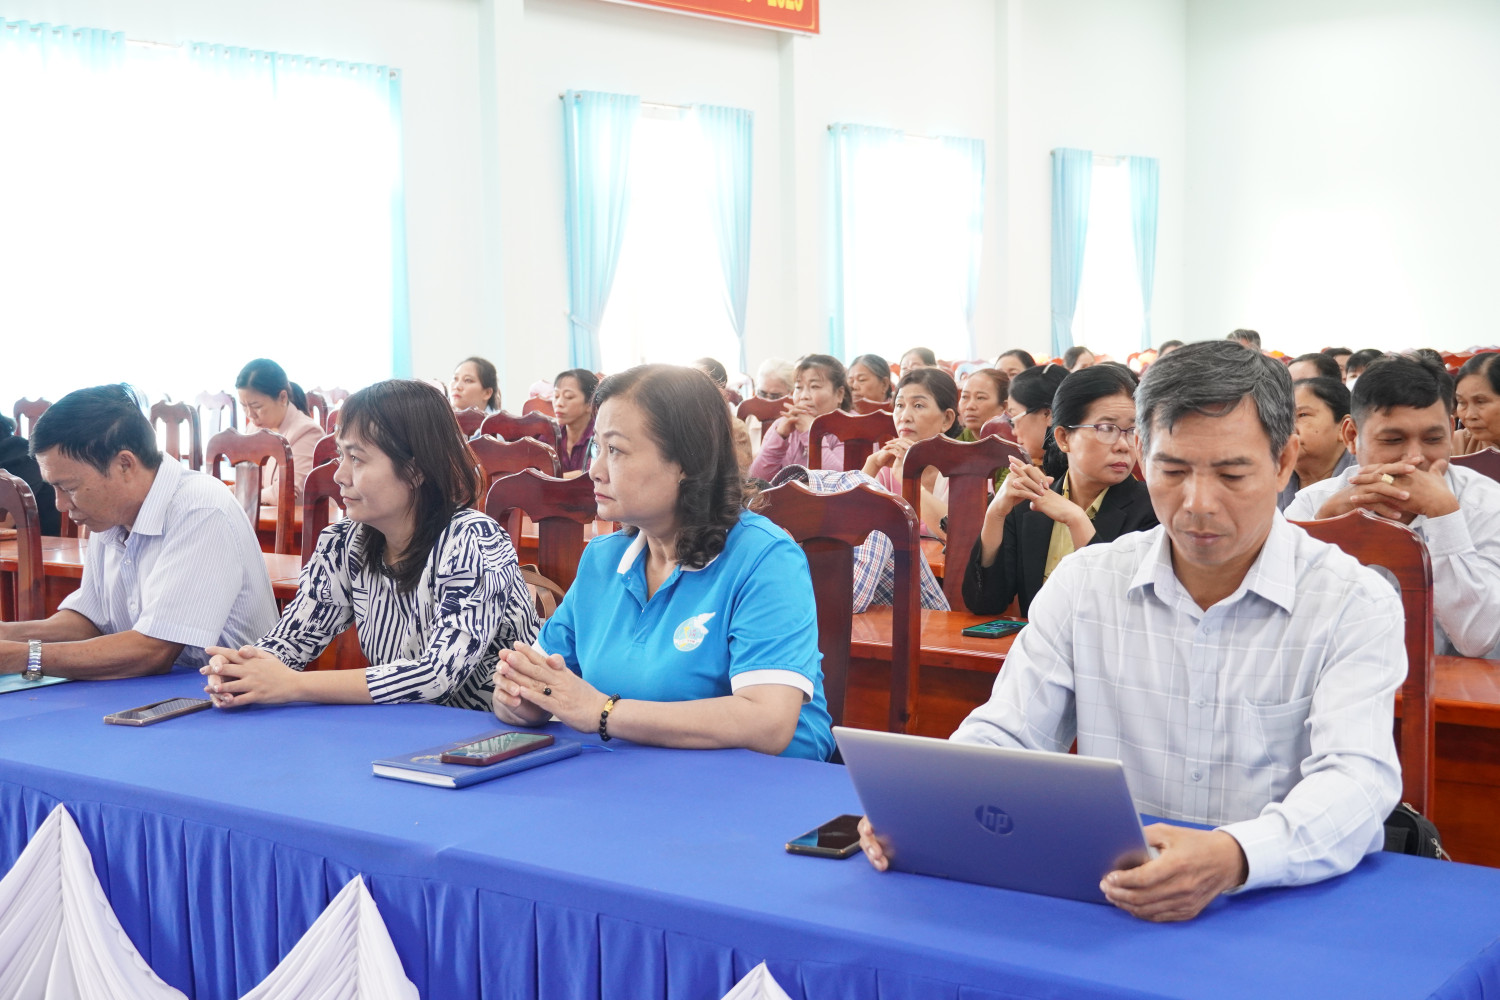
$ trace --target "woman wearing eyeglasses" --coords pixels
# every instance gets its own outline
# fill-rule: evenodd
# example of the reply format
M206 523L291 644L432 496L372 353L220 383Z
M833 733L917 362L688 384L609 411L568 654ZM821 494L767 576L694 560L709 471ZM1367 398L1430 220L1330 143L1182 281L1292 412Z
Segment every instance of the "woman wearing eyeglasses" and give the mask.
M1043 457L1045 443L1052 420L1052 409L1054 397L1068 373L1059 364L1032 367L1010 378L1003 412L1010 418L1016 441L1033 464L1040 465Z
M1145 484L1131 477L1140 453L1135 429L1134 376L1121 365L1099 365L1068 374L1058 387L1050 407L1051 420L1042 445L1042 468L1011 459L1011 472L989 506L965 573L962 594L971 613L1000 614L1017 598L1022 616L1061 558L1094 541L1112 541L1126 533L1153 527L1158 523Z

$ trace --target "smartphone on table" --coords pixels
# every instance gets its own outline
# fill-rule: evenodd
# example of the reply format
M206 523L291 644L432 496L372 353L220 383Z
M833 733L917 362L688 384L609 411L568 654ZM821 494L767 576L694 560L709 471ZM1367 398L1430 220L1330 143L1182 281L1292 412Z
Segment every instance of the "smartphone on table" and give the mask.
M456 747L443 753L440 758L442 763L481 766L492 764L552 745L555 741L553 735L515 732L509 732Z
M784 848L790 853L837 859L848 858L859 851L859 815L843 814L831 820L787 843Z
M981 623L964 628L960 634L967 637L988 638L1000 638L1019 632L1028 622L1005 618L1001 618L987 622Z
M160 701L104 716L104 722L110 724L134 726L143 726L150 725L209 708L211 704L210 699L201 699L181 697Z

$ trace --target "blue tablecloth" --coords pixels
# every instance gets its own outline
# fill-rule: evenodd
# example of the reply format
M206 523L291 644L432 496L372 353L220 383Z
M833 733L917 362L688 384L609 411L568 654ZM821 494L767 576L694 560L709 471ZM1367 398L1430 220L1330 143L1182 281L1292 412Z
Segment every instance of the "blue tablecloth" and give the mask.
M374 778L370 761L492 729L489 715L430 706L360 707L302 706L202 713L142 729L103 725L103 714L170 696L198 694L197 675L177 674L132 681L69 684L0 697L0 871L8 868L52 806L64 802L79 822L107 894L131 939L163 978L192 997L228 999L247 991L276 964L348 878L364 873L412 980L431 998L716 998L763 958L794 999L864 998L1215 997L1500 997L1500 871L1382 854L1351 874L1319 885L1226 897L1189 925L1150 925L1105 907L901 874L878 875L861 860L833 861L786 855L785 840L858 803L841 767L734 751L668 751L621 744L458 792Z

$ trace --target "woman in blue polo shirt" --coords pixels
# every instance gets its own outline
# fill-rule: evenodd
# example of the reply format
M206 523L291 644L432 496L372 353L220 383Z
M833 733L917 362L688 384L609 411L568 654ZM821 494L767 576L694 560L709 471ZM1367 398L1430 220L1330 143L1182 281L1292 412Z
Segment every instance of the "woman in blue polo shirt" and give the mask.
M621 522L626 528L586 546L574 584L532 648L520 645L503 655L495 678L494 713L507 724L539 725L553 715L576 730L648 744L684 748L748 748L771 754L826 759L834 748L823 688L813 591L806 559L791 538L765 518L742 509L741 481L726 408L712 380L698 370L649 364L606 378L595 394L597 458L590 469L600 518Z

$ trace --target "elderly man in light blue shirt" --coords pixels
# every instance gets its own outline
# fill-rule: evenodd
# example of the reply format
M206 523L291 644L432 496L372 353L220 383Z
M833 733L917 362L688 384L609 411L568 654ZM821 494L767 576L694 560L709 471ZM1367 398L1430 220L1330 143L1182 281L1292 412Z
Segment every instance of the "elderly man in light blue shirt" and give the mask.
M1109 901L1146 920L1189 920L1224 891L1316 881L1346 871L1384 844L1383 822L1399 799L1402 778L1393 738L1393 701L1406 672L1402 608L1394 591L1377 573L1283 519L1275 503L1297 460L1292 383L1282 364L1217 340L1182 347L1150 368L1136 395L1148 487L1161 526L1066 556L1039 594L986 704L977 708L951 737L957 741L1063 752L1076 739L1079 753L1122 760L1136 806L1145 813L1214 827L1208 831L1158 823L1145 830L1159 856L1136 868L1109 873L1100 886ZM877 868L885 866L884 847L869 829L861 842Z
M128 389L113 385L77 390L53 405L38 421L30 441L44 478L56 491L59 511L91 531L81 586L47 620L0 625L0 673L21 673L32 680L46 675L85 679L110 679L164 672L175 664L194 668L207 661L204 646L238 647L256 640L275 624L277 617L268 574L251 525L230 492L212 478L163 459L151 428Z

